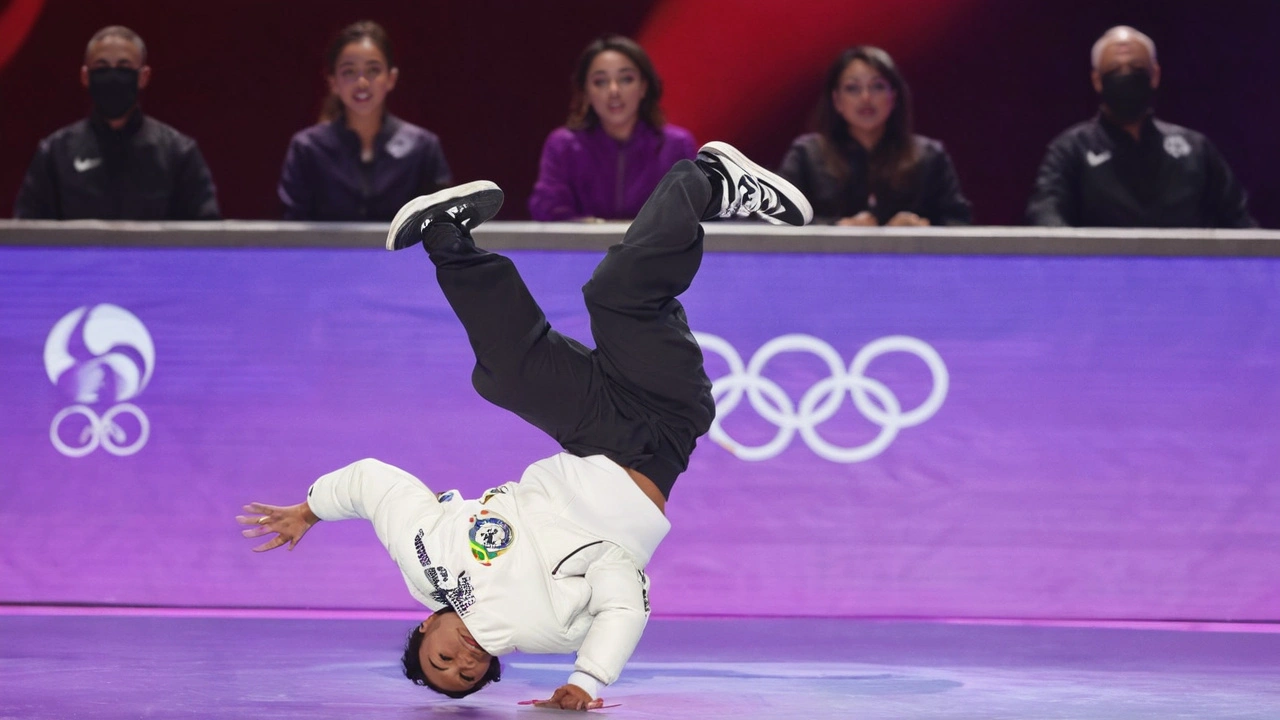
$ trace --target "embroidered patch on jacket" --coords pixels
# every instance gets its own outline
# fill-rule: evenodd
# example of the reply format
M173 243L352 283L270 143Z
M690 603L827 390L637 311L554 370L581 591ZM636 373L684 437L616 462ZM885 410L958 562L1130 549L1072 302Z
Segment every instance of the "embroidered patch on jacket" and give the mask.
M1163 148L1167 154L1176 159L1189 155L1192 151L1189 143L1182 135L1170 135L1165 137L1163 144Z
M514 543L514 530L503 518L487 510L483 510L467 519L473 524L469 532L471 550L475 559L488 567L493 560L508 550Z
M496 495L508 493L508 488L504 486L497 487L488 490L482 495L481 504L485 504Z

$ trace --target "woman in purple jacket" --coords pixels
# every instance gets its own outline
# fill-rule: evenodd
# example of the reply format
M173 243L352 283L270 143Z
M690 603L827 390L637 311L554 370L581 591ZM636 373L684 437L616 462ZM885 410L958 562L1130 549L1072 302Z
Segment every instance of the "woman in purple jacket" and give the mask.
M636 42L622 36L605 36L590 43L579 58L572 80L574 92L566 125L552 132L544 145L538 178L528 204L533 219L543 221L634 218L659 181L678 160L696 157L696 145L690 131L665 123L659 105L663 86L647 54Z
M326 221L390 221L401 206L413 198L452 184L452 175L436 135L386 112L386 99L395 87L398 75L388 34L379 24L363 20L341 30L326 54L329 91L319 124L298 132L291 140L277 190L287 220Z

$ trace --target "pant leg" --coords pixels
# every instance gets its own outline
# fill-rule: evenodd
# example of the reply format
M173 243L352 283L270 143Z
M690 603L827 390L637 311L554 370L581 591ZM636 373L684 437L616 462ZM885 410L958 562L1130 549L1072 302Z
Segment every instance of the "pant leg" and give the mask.
M452 224L442 223L427 229L424 243L436 270L437 280L449 304L463 324L477 361L471 377L475 389L487 400L522 417L563 444L567 435L579 426L588 404L598 393L599 372L594 369L590 351L576 341L553 330L510 259L475 247L468 235Z
M695 438L706 432L714 415L714 407L700 349L693 337L682 304L675 298L689 287L700 266L703 249L703 231L700 223L714 193L708 179L693 161L684 160L677 163L656 188L628 230L622 242L610 249L583 290L602 367L608 379L632 392L665 423L684 430L676 435L689 435L680 470L685 466Z

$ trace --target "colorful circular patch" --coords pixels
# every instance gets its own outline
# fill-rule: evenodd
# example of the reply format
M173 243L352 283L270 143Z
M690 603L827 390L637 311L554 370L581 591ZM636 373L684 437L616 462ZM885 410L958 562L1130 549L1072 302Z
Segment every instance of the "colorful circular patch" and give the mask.
M508 550L514 543L514 531L510 524L497 515L486 510L468 519L472 524L469 534L471 551L476 560L487 566L496 558Z

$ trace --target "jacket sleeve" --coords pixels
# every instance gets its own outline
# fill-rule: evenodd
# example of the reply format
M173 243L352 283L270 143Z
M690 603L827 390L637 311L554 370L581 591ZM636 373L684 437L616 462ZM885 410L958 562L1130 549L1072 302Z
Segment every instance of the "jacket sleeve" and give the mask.
M1235 177L1225 159L1211 142L1205 137L1204 146L1207 180L1204 201L1206 205L1205 214L1211 221L1213 227L1230 228L1251 228L1258 227L1258 223L1248 212L1246 192Z
M1063 135L1050 144L1038 171L1032 194L1027 205L1025 219L1028 224L1040 226L1072 226L1079 223L1078 173L1077 160L1074 156L1069 137Z
M195 141L190 141L182 152L179 163L173 202L170 215L173 220L220 220L220 213L216 198L216 191L210 171Z
M790 182L805 195L813 207L815 216L812 224L819 225L824 224L831 225L839 219L828 212L824 213L820 203L816 202L816 171L812 154L810 153L803 136L794 140L777 170L778 174Z
M422 177L426 178L428 186L422 190L425 195L453 185L453 175L444 153L440 141L434 140L424 155L425 166Z
M695 138L691 132L682 136L681 158L692 160L696 159L698 146Z
M53 169L53 155L48 140L43 140L39 145L20 187L14 206L14 217L20 219L61 219L57 176Z
M364 459L321 477L308 489L308 503L312 511L320 518L327 521L362 518L370 521L379 539L393 556L392 540L403 536L423 516L438 512L436 497L421 481L403 470L373 459Z
M303 166L306 164L305 150L296 135L290 142L282 168L277 190L277 194L282 206L282 216L284 220L297 221L313 220L314 193L307 168Z
M811 170L808 156L802 143L798 140L791 144L778 169L778 174L793 184L808 198L811 190L810 183Z
M574 672L568 681L588 692L593 699L599 697L602 687L615 682L635 649L644 630L649 616L648 579L625 554L619 546L607 545L607 549L587 570L585 577L592 590L587 610L593 617L592 624L577 654Z
M923 205L929 209L928 219L933 226L945 226L968 225L972 223L972 209L970 203L961 191L958 175L948 153L939 145L937 155L934 160L928 190L929 196L923 199Z
M568 148L566 139L558 137L558 133L554 132L546 138L541 157L538 176L528 202L529 210L532 218L537 221L556 221L573 219L582 215L571 184L566 159Z

